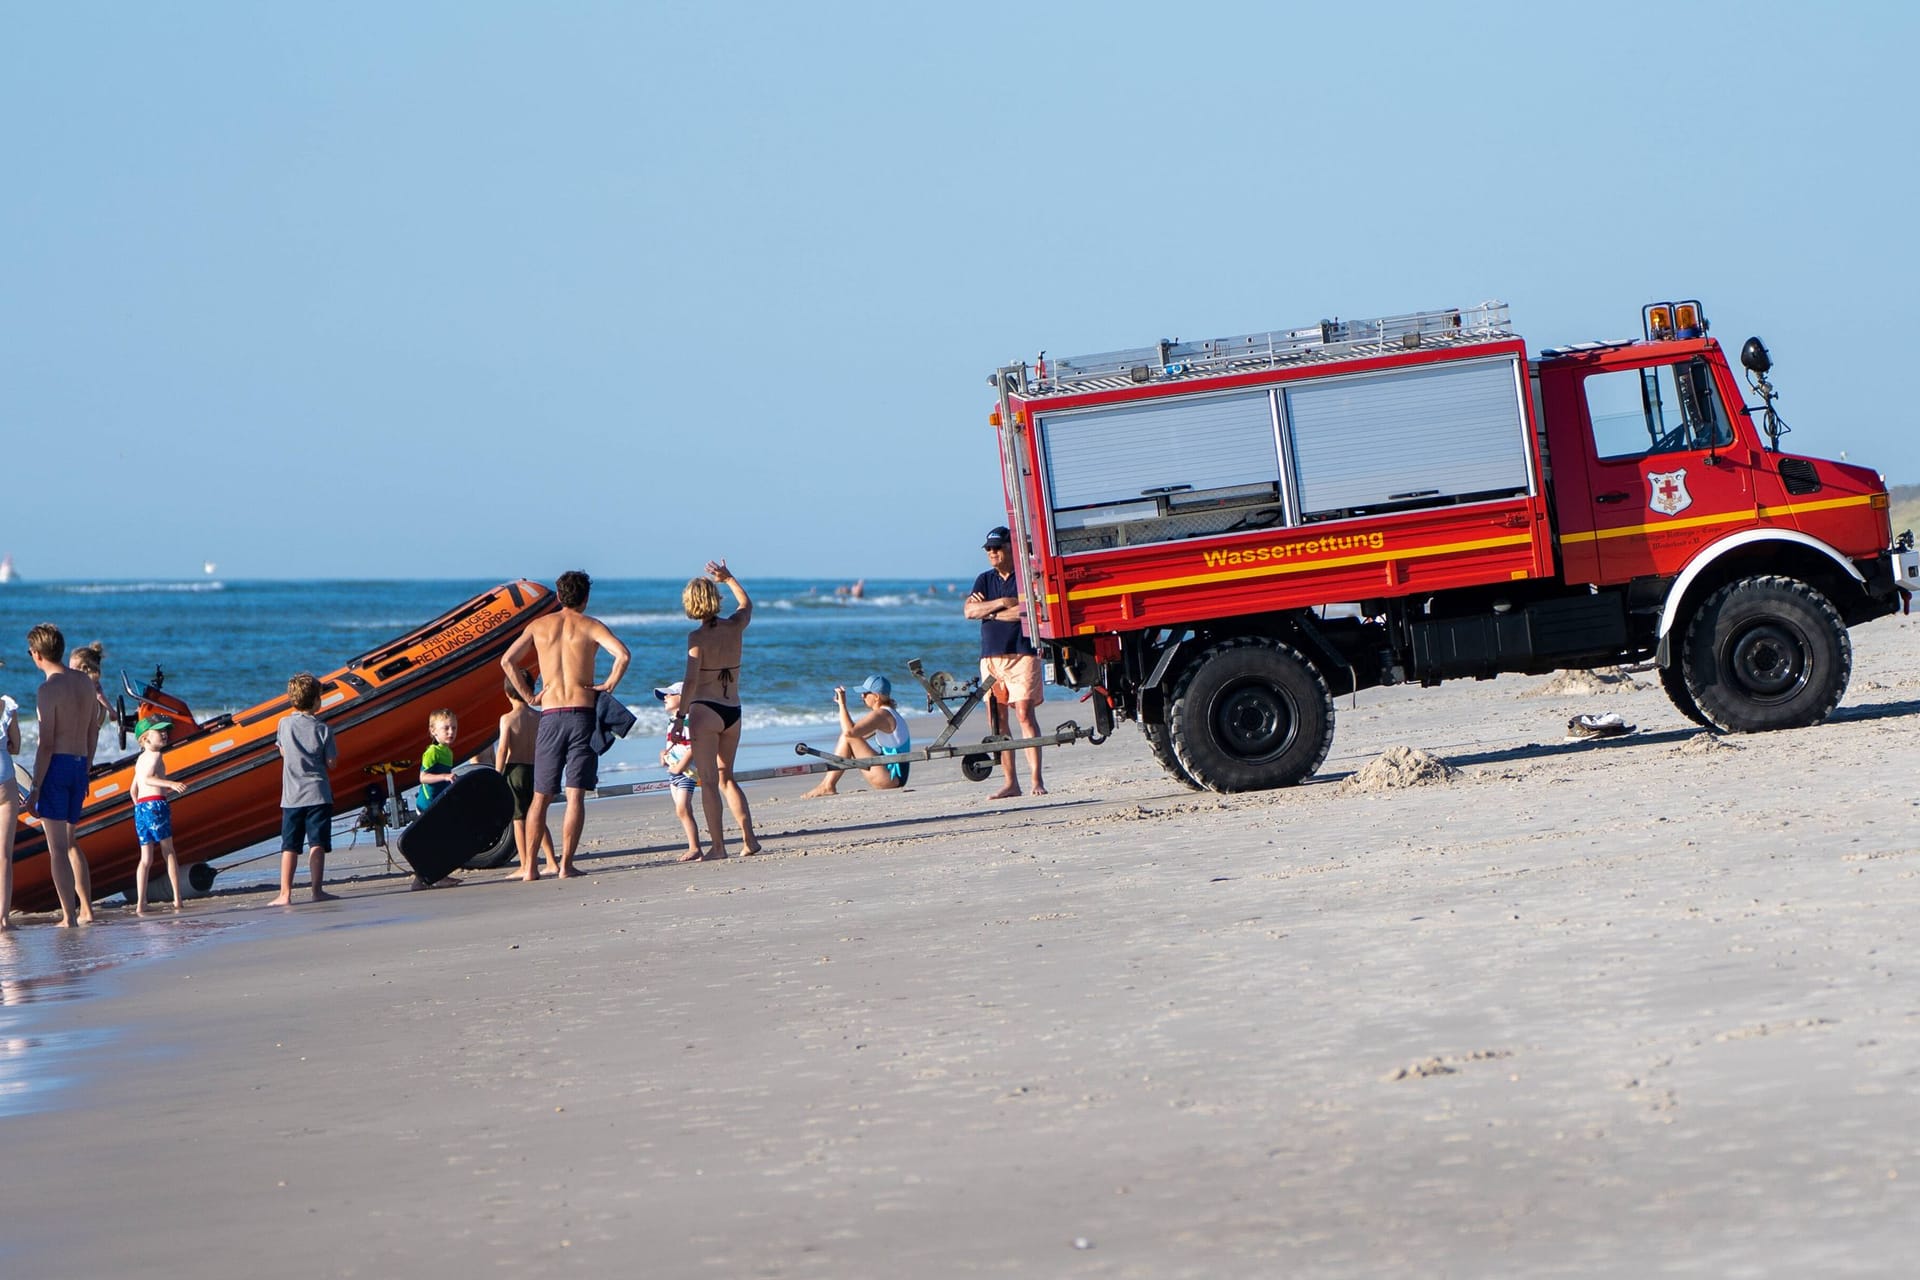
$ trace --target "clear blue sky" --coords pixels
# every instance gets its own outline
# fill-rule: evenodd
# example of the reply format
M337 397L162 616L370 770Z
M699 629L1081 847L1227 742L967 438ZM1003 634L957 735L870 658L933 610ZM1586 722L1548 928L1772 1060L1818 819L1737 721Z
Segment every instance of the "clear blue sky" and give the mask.
M192 576L211 557L228 577L552 575L575 564L603 576L682 576L722 554L745 576L951 576L972 572L1001 504L986 377L1000 362L1503 298L1536 344L1632 335L1644 301L1697 295L1730 346L1757 332L1771 345L1794 449L1876 465L1895 482L1920 480L1910 381L1918 178L1912 96L1920 10L1908 5L763 5L461 3L10 4L0 11L0 415L0 544L32 578Z

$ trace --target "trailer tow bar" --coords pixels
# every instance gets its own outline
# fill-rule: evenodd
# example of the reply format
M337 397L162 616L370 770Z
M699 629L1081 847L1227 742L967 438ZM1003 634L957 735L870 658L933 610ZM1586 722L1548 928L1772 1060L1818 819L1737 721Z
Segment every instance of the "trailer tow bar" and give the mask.
M963 774L971 781L983 781L992 775L999 750L1068 745L1083 738L1097 744L1113 731L1113 712L1104 690L1092 691L1096 728L1086 730L1067 720L1051 733L1035 739L1008 740L1003 734L991 733L979 744L951 745L952 738L966 718L986 699L992 685L973 680L962 683L946 672L925 673L922 663L916 659L906 664L928 693L928 710L939 709L948 724L930 746L882 758L848 759L798 743L794 750L808 762L734 772L738 782L774 780L871 767L877 763L912 763L960 757ZM641 782L603 785L592 794L598 799L666 792L672 784L665 778Z
M910 764L959 757L963 774L969 781L982 782L991 776L999 752L1035 747L1064 746L1085 739L1098 743L1111 733L1111 710L1102 690L1089 691L1088 697L1094 699L1096 727L1105 716L1106 728L1083 728L1070 720L1062 722L1054 731L1032 738L1016 739L994 731L977 744L951 745L952 738L976 707L988 699L993 683L992 677L960 682L947 672L926 673L921 661L915 658L906 665L927 692L929 711L939 709L947 725L930 745L881 758L840 757L802 742L795 745L795 753L824 763L826 772L870 768L877 763Z

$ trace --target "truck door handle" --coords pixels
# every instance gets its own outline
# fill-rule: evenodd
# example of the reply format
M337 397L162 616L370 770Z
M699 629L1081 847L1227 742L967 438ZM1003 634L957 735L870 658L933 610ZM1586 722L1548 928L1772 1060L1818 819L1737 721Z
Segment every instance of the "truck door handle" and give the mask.
M1626 501L1630 495L1624 491L1613 491L1596 495L1595 501L1602 504L1612 504Z

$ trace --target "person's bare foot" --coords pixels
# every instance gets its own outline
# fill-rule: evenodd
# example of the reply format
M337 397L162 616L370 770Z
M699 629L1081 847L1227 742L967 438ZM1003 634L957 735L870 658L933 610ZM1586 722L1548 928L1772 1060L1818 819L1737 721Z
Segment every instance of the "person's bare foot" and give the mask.
M1017 783L1009 783L1003 788L989 796L989 799L998 800L1019 797L1022 793L1021 789Z
M1037 781L1031 784L1030 794L1036 796L1043 796L1048 794L1047 789Z
M333 894L320 889L314 889L311 895L311 900L315 902L325 902L338 900L338 895Z
M837 795L837 784L832 785L824 781L804 793L800 798L819 798Z
M757 856L763 852L762 846L756 841L749 845L743 845L743 851L742 856Z
M82 925L89 925L97 922L95 915L90 908L81 910L78 916L78 923Z
M680 856L677 861L683 863L701 861L704 856L703 852L699 849L695 848Z
M538 870L534 870L514 876L510 879L522 882L534 882L543 878Z
M77 922L71 917L62 915L57 927L64 928L75 928Z
M556 873L556 878L562 879L579 878L580 874L577 870L571 867L564 867Z
M147 910L143 907L136 906L135 911L135 915L138 917L144 917L148 914Z
M281 907L290 906L292 901L290 894L282 894L269 902L268 905Z

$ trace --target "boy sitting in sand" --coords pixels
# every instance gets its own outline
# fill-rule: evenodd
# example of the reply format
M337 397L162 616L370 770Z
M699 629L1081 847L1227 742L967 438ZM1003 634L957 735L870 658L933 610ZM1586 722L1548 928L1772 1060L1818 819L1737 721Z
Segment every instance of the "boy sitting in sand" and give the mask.
M670 775L670 789L677 816L688 839L688 851L678 861L700 861L703 856L697 823L692 813L692 801L698 785L697 775L692 763L692 751L685 724L679 719L683 682L677 682L654 690L655 696L662 700L669 722L666 746L660 754L660 762Z
M526 821L533 793L533 760L540 719L538 710L526 703L510 679L504 682L510 710L499 719L494 768L502 774L514 798L513 834L521 868L521 879L538 879L534 864L539 854L544 851L547 873L558 875L558 865L549 831L543 829L536 833L530 830ZM538 849L531 842L538 839Z
M183 907L180 867L172 835L170 805L165 793L182 794L188 786L167 776L163 753L167 745L171 721L150 717L138 721L133 732L142 750L136 765L131 789L136 833L140 846L140 858L136 876L136 915L146 915L150 873L157 856L163 853L173 895L173 910L178 911Z
M314 714L320 703L320 681L310 673L302 672L289 679L287 691L293 709L276 727L276 745L283 758L281 887L271 906L291 905L293 881L303 840L309 851L311 896L316 902L333 900L336 896L323 891L325 853L330 852L333 799L328 772L338 756L331 729Z

